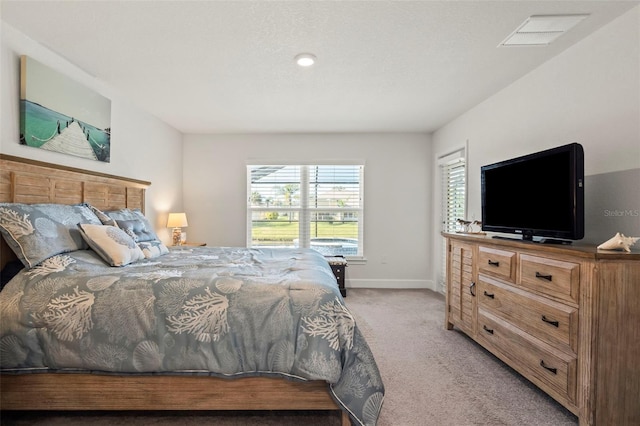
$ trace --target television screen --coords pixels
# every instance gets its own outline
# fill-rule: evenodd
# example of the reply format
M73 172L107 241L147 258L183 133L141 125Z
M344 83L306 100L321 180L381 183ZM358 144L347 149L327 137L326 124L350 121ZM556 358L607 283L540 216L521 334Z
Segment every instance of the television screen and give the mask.
M483 230L498 232L522 234L524 240L532 240L534 236L547 237L571 240L581 239L584 235L584 157L581 145L575 143L481 167L482 205L482 224ZM550 240L542 242L563 242Z

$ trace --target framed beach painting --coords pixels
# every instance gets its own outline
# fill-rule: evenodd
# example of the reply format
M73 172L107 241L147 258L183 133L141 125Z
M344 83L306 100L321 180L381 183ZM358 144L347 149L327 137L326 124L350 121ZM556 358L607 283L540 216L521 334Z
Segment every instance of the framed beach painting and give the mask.
M110 162L111 104L110 100L47 66L27 56L21 56L20 135L20 144L104 162Z

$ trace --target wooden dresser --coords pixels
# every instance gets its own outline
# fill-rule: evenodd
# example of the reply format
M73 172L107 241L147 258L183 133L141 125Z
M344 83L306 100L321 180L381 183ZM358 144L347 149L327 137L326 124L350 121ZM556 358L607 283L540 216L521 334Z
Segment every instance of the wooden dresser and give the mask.
M640 253L601 251L592 246L559 246L460 234L443 234L448 243L445 327L457 327L579 417L580 425L619 426L640 424Z

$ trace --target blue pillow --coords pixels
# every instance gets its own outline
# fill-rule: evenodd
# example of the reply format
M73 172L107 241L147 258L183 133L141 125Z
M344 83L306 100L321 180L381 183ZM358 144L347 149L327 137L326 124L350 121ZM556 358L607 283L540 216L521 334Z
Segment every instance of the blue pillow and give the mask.
M102 224L98 218L87 205L39 204L0 203L0 231L8 245L14 252L20 261L28 268L35 266L50 257L59 254L88 248L77 227L78 224Z
M149 259L158 257L163 255L169 253L168 249L161 241L157 240L153 240L149 241L139 242L138 245L144 254L145 258Z
M157 238L155 233L147 231L145 224L139 219L132 219L130 220L116 220L117 226L128 234L137 242L153 241Z
M142 223L142 226L138 226L136 231L134 231L137 237L137 242L159 240L151 225L139 209L132 210L127 208L111 211L105 211L104 214L117 223L119 221L138 221ZM102 224L108 224L107 222Z

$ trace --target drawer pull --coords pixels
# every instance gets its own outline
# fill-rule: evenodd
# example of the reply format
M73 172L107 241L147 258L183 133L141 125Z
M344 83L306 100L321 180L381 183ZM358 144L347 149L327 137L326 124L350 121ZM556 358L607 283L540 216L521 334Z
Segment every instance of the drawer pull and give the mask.
M471 282L471 284L469 286L469 291L471 295L475 297L476 295L474 289L476 284L475 282Z
M495 297L495 295L493 294L491 294L486 291L484 291L484 296L488 297L492 299L496 298Z
M500 263L501 262L497 261L488 260L488 265L492 266L499 267Z
M544 360L541 360L540 362L540 366L541 366L547 370L554 374L557 374L557 368L552 368L545 365Z
M552 275L545 275L541 274L538 272L536 272L535 275L536 278L539 278L544 279L551 282L552 280Z
M494 330L493 329L489 329L486 325L483 325L483 329L488 333L493 335L494 334Z
M558 327L559 327L559 323L558 321L550 320L544 315L542 315L541 320L553 326Z

